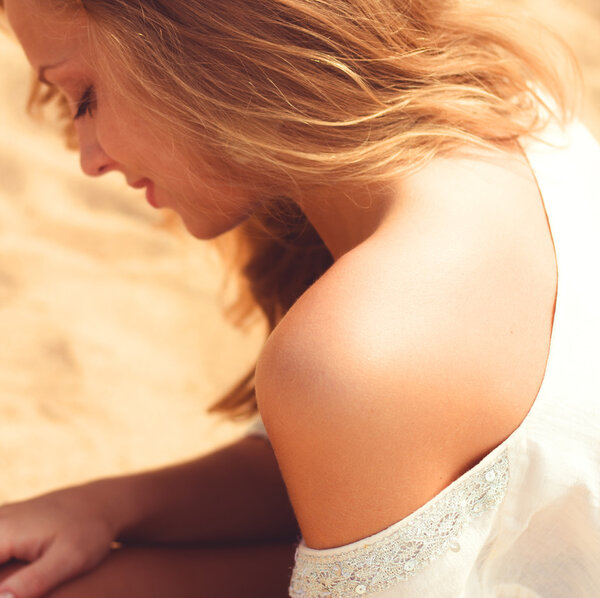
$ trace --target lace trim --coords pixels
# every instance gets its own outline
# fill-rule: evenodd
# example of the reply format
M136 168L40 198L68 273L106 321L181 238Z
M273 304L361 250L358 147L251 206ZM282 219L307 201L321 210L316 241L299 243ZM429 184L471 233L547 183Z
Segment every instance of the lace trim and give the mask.
M316 551L300 545L296 553L296 562L290 586L290 597L295 598L346 598L356 595L367 595L385 590L414 575L431 561L449 550L457 551L461 549L456 539L464 527L476 517L500 504L505 496L509 478L509 464L506 450L493 463L450 486L431 501L411 516L378 534L359 542L357 548L352 548L352 544L338 549Z

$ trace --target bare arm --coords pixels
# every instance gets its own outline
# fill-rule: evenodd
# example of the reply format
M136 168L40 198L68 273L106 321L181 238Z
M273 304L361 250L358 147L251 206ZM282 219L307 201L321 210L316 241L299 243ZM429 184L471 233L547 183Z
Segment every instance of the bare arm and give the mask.
M110 554L111 541L118 540L127 545L169 545L174 548L188 546L192 549L222 545L240 545L273 541L291 544L297 537L296 523L270 444L261 438L248 437L204 457L182 464L143 473L105 479L52 492L29 500L0 507L0 564L13 559L29 563L0 582L0 593L10 592L20 598L39 598L66 581L96 569Z
M247 437L208 455L189 462L139 474L100 480L91 484L90 488L107 511L116 539L128 543L167 543L190 544L240 542L261 540L294 539L298 533L296 521L270 444L260 437Z

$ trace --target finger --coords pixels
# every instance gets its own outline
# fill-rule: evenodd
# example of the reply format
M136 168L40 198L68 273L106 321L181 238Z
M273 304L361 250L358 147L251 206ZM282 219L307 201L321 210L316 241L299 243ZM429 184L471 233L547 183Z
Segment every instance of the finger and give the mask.
M51 547L40 559L24 567L8 578L0 586L0 598L3 598L3 593L11 593L17 598L41 598L55 588L73 577L83 572L87 568L81 554L64 546L56 544Z
M12 534L10 529L6 529L0 525L0 564L4 564L7 563L13 559L17 558L14 548L12 538Z
M9 562L13 557L13 552L9 544L4 544L0 544L0 564L4 564Z

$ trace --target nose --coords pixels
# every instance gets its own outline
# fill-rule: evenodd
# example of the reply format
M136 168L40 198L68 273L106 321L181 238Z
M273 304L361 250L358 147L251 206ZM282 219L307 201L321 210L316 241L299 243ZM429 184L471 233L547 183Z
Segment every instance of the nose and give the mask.
M98 140L93 122L78 124L77 129L80 152L80 161L81 169L86 175L96 177L116 169L117 165L115 161L107 154ZM91 121L91 118L86 120Z

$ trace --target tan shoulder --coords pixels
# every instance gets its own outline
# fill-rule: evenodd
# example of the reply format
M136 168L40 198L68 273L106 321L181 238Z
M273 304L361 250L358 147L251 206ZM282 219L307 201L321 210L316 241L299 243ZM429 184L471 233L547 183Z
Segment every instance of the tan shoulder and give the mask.
M540 368L545 341L542 337L535 359L524 352L547 328L552 306L549 280L538 271L548 260L547 250L533 256L525 230L511 223L520 218L532 218L543 239L543 212L512 172L507 173L502 193L496 192L500 167L476 170L469 184L470 158L460 164L460 177L447 176L447 164L435 165L446 178L446 186L416 181L407 200L404 219L338 261L295 305L267 342L257 369L258 402L307 544L319 548L344 544L379 531L420 507L509 435L528 411L538 383L529 366ZM523 376L522 393L517 397L508 379L518 383ZM547 302L536 306L533 289ZM494 172L494 181L485 181Z

